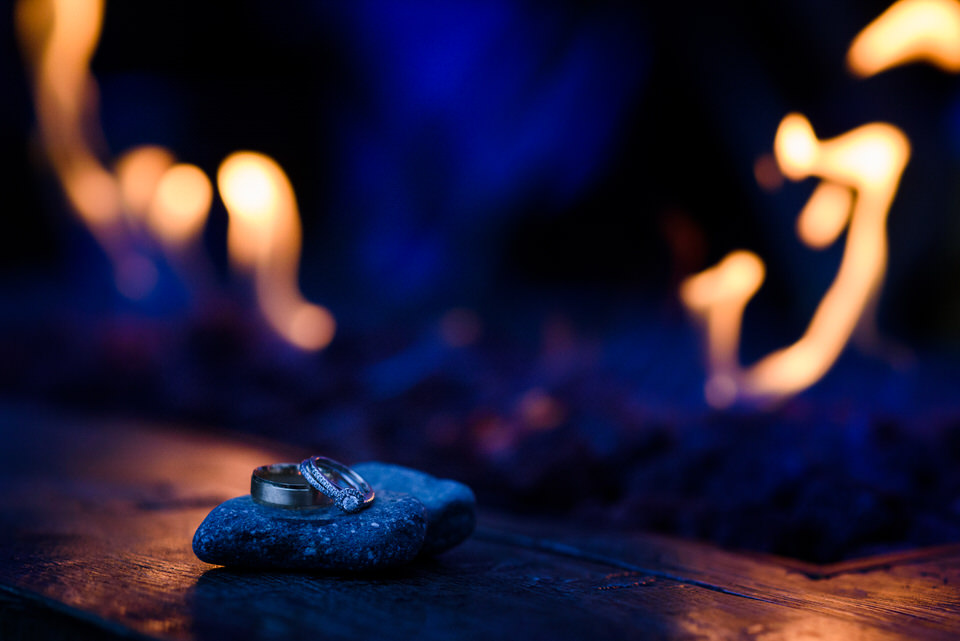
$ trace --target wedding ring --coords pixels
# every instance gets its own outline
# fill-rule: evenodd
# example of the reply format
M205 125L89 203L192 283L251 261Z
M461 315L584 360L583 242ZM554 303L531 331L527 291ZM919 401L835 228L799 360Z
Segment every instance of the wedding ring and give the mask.
M344 511L348 513L358 512L368 506L374 500L374 492L370 485L358 474L347 466L331 459L319 456L313 456L302 461L299 466L299 470L305 480L318 491L328 497Z
M320 493L302 476L296 463L279 463L257 467L253 472L251 479L251 495L254 501L266 505L277 507L296 508L311 507L319 505L327 505L332 502L328 497Z

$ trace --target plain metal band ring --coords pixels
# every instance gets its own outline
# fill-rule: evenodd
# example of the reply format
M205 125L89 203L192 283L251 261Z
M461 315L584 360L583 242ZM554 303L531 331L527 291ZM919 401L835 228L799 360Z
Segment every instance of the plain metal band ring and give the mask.
M266 465L255 468L251 477L251 496L255 502L276 507L299 508L330 504L331 500L326 496L320 493L302 476L296 463L279 463L270 465Z

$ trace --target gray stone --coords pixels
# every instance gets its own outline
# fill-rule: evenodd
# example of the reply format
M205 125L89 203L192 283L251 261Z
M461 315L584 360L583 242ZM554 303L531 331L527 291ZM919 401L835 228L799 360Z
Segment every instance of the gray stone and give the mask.
M476 501L473 492L468 486L453 480L436 478L426 473L397 465L378 462L368 462L353 466L354 470L372 485L377 495L389 491L408 493L420 501L426 509L428 525L425 539L420 555L439 554L459 544L471 535L476 523L475 509Z
M194 536L193 549L198 558L211 564L262 569L368 570L402 565L415 558L423 543L426 530L425 507L411 495L379 491L370 507L354 514L348 514L333 505L301 509L288 509L258 504L248 495L229 500L219 505L207 515Z

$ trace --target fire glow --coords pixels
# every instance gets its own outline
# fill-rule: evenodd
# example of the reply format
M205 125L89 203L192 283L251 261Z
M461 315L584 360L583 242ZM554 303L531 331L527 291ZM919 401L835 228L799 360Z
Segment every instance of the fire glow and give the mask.
M874 329L876 304L886 271L887 255L886 219L911 152L906 134L890 124L869 123L829 140L818 140L809 121L800 114L790 114L781 121L774 142L775 158L784 176L795 181L815 176L821 180L797 219L797 234L807 246L817 250L829 246L846 230L845 250L836 277L819 304L804 334L794 344L769 354L747 368L740 366L738 354L744 309L764 280L764 264L758 256L746 251L733 252L714 267L689 278L681 285L680 298L691 313L705 326L708 357L708 377L704 393L709 404L722 409L738 401L762 403L786 398L811 386L829 370L855 331ZM952 72L960 71L960 4L952 0L900 0L864 29L852 42L846 63L853 73L865 77L902 64L924 60Z
M141 299L150 293L157 281L156 255L157 247L174 266L194 265L183 277L196 280L202 278L189 254L196 252L213 201L213 188L207 175L197 166L178 162L171 151L151 144L126 151L112 167L102 161L96 82L89 65L100 37L104 11L104 0L18 0L16 14L21 46L31 74L38 126L43 151L70 205L112 261L118 290L130 299ZM296 283L301 246L300 220L292 187L278 163L257 153L245 152L231 155L221 165L218 184L230 217L228 245L233 265L254 277L258 303L269 325L288 342L304 350L320 350L332 340L335 324L327 309L304 301Z

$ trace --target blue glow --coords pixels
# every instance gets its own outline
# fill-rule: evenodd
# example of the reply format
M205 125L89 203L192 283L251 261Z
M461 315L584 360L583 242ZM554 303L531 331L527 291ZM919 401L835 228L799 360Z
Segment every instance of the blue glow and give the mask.
M637 96L645 61L635 17L590 9L575 17L555 8L498 0L446 3L433 0L387 3L363 0L329 6L354 66L351 70L356 95L336 97L345 105L337 116L337 159L342 169L338 208L357 237L361 273L400 298L442 286L456 272L483 270L484 259L466 250L473 235L525 207L549 213L570 205L601 172L615 145L617 131Z

